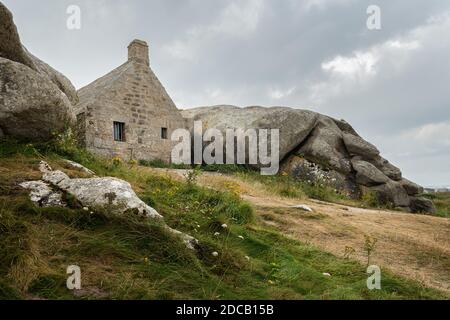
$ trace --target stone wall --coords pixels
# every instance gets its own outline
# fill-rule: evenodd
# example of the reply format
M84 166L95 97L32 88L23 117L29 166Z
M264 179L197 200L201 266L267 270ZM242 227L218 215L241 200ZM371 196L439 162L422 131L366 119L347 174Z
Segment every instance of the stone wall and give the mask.
M86 124L78 124L85 132L85 145L89 151L107 157L120 157L125 160L135 159L140 160L162 160L170 164L172 151L174 144L170 139L172 132L177 129L186 127L185 121L155 75L146 64L131 60L108 76L114 78L113 81L101 81L97 84L94 83L95 91L102 93L94 99L78 107L78 118ZM113 128L113 122L120 122L125 123L125 142L114 141ZM168 139L162 139L161 132L162 128L167 128ZM82 101L84 96L88 96L86 92L80 95Z

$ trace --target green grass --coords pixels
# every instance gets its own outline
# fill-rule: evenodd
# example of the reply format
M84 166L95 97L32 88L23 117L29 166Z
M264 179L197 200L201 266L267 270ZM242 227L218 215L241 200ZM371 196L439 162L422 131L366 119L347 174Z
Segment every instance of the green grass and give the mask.
M436 215L442 217L450 218L450 193L436 193L434 194L424 194L423 196L433 201L436 207Z
M446 299L444 294L383 270L382 290L372 292L367 289L365 267L354 261L338 258L306 244L287 238L276 230L264 225L254 216L252 207L232 193L220 192L173 180L168 177L152 175L131 165L102 160L74 147L63 148L46 145L34 146L5 141L0 143L0 299L22 299L33 298L56 299L314 299ZM100 210L91 214L80 209L73 200L70 208L37 208L28 199L27 192L17 187L18 182L31 179L37 174L35 169L39 160L45 160L54 166L60 165L62 157L77 161L93 170L99 175L115 176L129 181L143 200L163 214L168 225L195 237L200 241L197 251L188 250L174 235L168 233L157 221L141 218L130 214L118 216ZM74 264L81 266L84 295L76 296L65 287L67 266ZM324 272L331 273L333 277L324 277ZM213 257L212 252L219 252L219 257Z

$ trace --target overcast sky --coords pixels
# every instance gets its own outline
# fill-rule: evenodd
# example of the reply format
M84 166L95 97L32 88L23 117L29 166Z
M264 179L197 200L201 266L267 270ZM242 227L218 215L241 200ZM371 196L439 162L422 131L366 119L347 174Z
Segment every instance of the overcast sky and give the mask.
M402 169L406 177L427 186L450 185L450 1L443 0L212 0L41 0L2 0L12 11L23 42L30 51L69 77L78 89L125 62L127 45L135 38L146 40L150 45L151 65L179 108L186 108L217 104L283 106L310 109L348 121L367 139L379 147L385 157ZM368 6L373 4L381 8L381 30L369 31L366 25ZM81 9L81 30L67 30L68 5L78 5Z

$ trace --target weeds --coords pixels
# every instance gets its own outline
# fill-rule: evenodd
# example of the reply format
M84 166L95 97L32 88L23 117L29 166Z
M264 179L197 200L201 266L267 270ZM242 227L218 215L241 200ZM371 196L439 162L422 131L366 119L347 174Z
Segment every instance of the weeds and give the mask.
M184 176L188 187L192 187L196 185L197 183L198 178L200 174L200 170L197 167L192 170L188 170L185 174Z
M376 245L378 241L378 239L374 237L368 236L370 235L366 235L364 236L365 240L364 245L364 249L367 255L367 266L370 266L371 264L371 257L373 253L375 250Z

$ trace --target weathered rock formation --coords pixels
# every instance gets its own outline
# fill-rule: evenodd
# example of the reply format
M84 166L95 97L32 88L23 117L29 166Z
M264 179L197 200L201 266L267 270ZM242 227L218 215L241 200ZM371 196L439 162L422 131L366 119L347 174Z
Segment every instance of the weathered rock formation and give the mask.
M32 55L22 46L12 15L4 5L0 2L0 135L10 136L21 139L36 140L47 140L54 134L62 131L74 123L75 119L72 107L78 100L75 88L66 77Z
M419 197L424 189L402 177L402 171L380 156L379 150L373 145L362 138L347 122L316 113L311 111L279 107L271 108L254 107L242 108L231 106L217 106L186 110L181 113L192 122L201 120L205 129L216 128L224 132L227 129L280 129L280 158L282 170L297 178L310 183L325 183L351 196L358 197L363 193L370 192L375 194L380 202L406 211L433 213L434 209L432 202Z
M113 214L124 214L128 212L154 219L160 220L168 231L182 238L182 239L190 249L195 249L196 239L179 231L170 228L164 224L163 217L154 209L139 199L129 183L120 179L107 177L101 178L72 179L61 171L55 171L45 162L41 162L39 168L43 175L42 179L38 181L32 181L21 183L20 186L30 191L30 200L40 207L63 207L67 205L63 202L63 194L69 194L75 198L80 204L88 210L105 210ZM74 162L67 162L84 172L93 172L88 169Z

